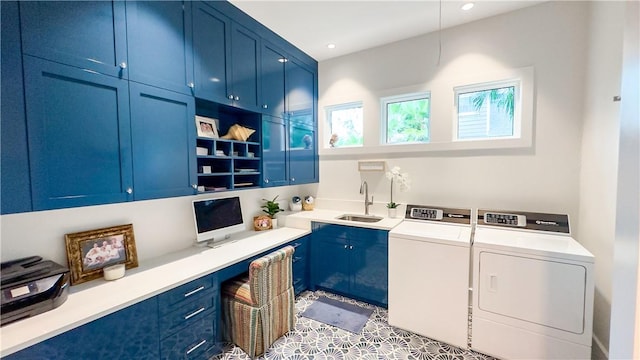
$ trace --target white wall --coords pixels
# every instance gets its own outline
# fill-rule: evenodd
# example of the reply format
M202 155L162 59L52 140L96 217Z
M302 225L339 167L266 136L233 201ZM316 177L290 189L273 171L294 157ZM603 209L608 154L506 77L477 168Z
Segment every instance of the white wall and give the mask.
M408 192L394 194L395 202L567 213L571 216L574 231L578 229L580 154L582 126L582 113L586 47L588 5L581 2L550 2L442 31L442 61L437 65L438 34L433 33L384 46L321 62L319 84L319 120L324 121L324 106L359 100L364 101L365 145L376 145L379 135L379 97L401 91L424 89L438 89L439 98L432 92L432 124L438 124L433 136L451 133L453 91L442 86L463 78L470 78L479 73L500 72L532 66L535 73L534 144L531 148L499 150L432 152L401 154L377 154L372 157L386 159L388 166L399 166L412 177L413 186ZM389 181L380 173L359 174L356 161L369 155L321 155L318 196L321 202L344 198L361 203L363 198L358 192L361 180L367 180L379 210L384 211L383 203L389 201Z
M6 215L0 216L1 246L1 260L5 261L27 256L38 255L62 264L67 264L64 234L132 223L134 228L134 233L138 257L140 262L192 246L195 240L195 232L191 206L192 200L198 198L215 197L240 196L244 219L248 230L253 229L253 216L262 214L260 207L263 203L262 198L272 199L278 194L281 208L288 209L288 200L293 196L315 195L317 184L236 191L207 195L191 196L125 203Z
M594 330L594 358L608 357L612 275L615 232L616 198L618 161L619 117L620 102L613 102L613 96L620 95L622 60L622 37L624 22L624 2L592 2L589 21L589 51L586 58L587 63L584 116L584 128L582 142L582 161L580 175L580 240L596 257L595 269Z
M624 14L620 22L624 23L624 34L621 94L622 100L620 110L618 174L617 181L617 199L615 231L613 282L612 286L610 359L640 359L640 297L639 299L640 279L638 272L640 266L640 97L640 4L636 1L627 1Z

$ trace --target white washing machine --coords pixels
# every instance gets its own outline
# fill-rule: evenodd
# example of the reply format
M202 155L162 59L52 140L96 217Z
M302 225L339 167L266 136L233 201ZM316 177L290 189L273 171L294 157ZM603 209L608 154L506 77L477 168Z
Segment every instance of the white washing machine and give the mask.
M472 304L471 348L482 353L505 359L591 359L594 283L593 275L594 265L594 256L570 236L568 215L478 210L473 246L473 289Z
M449 209L430 206L408 205L404 221L389 232L388 321L390 325L463 348L468 347L468 321L470 276L469 271L471 236L471 209Z

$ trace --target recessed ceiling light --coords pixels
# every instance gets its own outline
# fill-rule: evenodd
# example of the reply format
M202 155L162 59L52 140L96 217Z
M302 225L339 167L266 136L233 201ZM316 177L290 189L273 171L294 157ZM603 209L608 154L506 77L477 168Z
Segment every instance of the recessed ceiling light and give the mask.
M461 9L465 11L467 11L473 8L474 7L474 3L472 2L468 2L461 6Z
M332 49L333 49L337 46L333 43L329 43L328 45L327 43L327 48Z

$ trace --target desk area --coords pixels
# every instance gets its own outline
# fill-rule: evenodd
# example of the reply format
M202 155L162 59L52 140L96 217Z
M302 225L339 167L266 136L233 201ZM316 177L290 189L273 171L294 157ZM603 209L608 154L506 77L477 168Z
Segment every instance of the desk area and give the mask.
M96 320L146 301L175 288L215 272L227 277L233 276L239 270L232 266L267 251L308 235L311 231L291 228L281 228L272 231L243 233L236 240L214 248L202 248L194 247L142 263L138 268L127 270L125 277L114 281L98 280L72 287L67 302L57 308L37 316L19 321L0 328L1 348L1 356L4 357L68 331L75 329Z

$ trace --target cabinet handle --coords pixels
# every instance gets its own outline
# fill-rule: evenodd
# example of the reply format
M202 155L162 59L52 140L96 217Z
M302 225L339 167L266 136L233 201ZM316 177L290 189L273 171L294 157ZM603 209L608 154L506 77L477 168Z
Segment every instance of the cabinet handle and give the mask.
M263 107L265 109L269 108L268 107L268 105L267 104L263 104L262 108Z
M295 249L296 248L302 245L301 243L295 243L292 245Z
M302 257L295 257L294 259L293 257L292 263L295 263L303 259Z
M198 343L198 344L194 346L186 352L186 355L188 355L192 352L196 350L198 348L203 345L208 341L206 340L202 340L202 341Z
M130 187L126 189L126 193L131 194L133 193L133 191L131 187Z
M126 62L121 62L119 65L120 68L122 69L126 69L127 67L127 66Z
M204 286L200 286L200 287L194 290L184 294L184 297L188 297L196 293L205 289L205 287Z
M234 97L231 93L229 96L228 94L228 99L233 100L234 98Z
M194 189L197 189L198 185L197 184L193 184L190 186Z
M239 101L240 100L239 96L235 96L234 99L235 101Z
M344 245L344 249L348 249L348 245Z
M187 86L188 86L188 87L193 89L195 86L194 82L189 82Z
M267 184L269 183L269 179L264 179L264 183L268 183Z
M187 320L192 317L206 310L204 309L206 308L202 307L201 308L193 312L192 313L185 316L184 315L184 320Z
M291 178L291 181L294 182L295 182L295 178Z
M352 250L353 248L353 246L349 246L349 249Z

